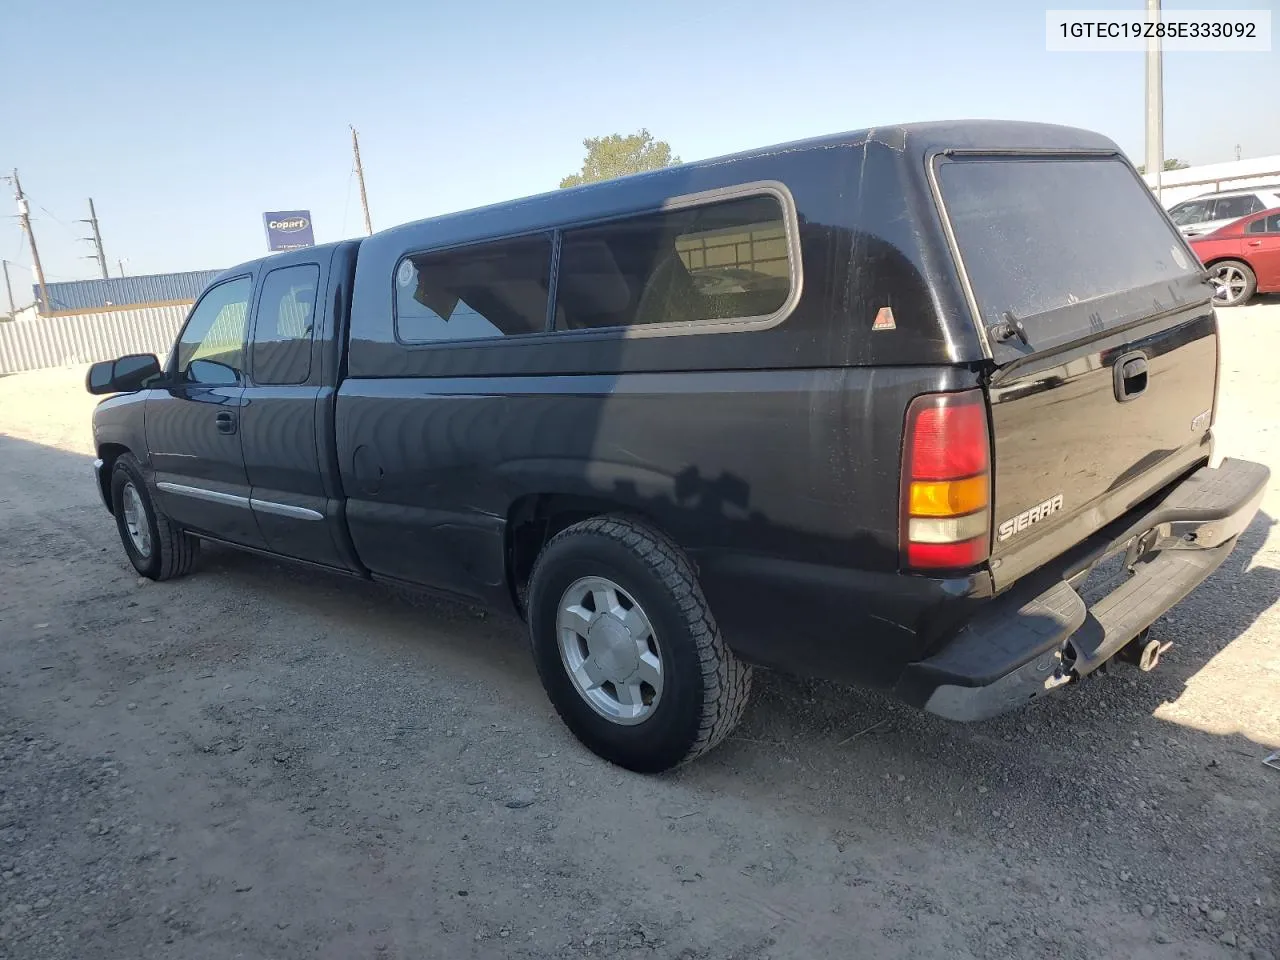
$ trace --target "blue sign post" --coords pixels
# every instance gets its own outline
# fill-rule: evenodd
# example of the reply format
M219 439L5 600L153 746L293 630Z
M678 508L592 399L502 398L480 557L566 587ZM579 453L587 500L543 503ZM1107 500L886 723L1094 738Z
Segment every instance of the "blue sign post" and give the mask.
M267 236L269 251L276 252L315 246L313 227L310 211L306 210L267 212L262 215Z

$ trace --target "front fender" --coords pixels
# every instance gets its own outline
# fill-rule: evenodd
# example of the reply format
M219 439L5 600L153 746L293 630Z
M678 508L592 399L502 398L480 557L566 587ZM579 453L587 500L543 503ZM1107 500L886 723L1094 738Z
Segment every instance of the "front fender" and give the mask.
M116 458L126 451L137 459L147 480L151 481L151 466L145 431L145 407L148 390L112 396L100 402L93 412L92 419L93 446L96 457L94 464L99 490L106 505L110 511L110 478Z

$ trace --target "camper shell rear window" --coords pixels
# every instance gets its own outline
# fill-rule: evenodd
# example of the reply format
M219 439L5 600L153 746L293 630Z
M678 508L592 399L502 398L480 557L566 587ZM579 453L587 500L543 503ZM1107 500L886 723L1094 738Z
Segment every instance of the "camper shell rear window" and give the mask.
M1107 326L1098 314L1064 308L1199 273L1200 267L1143 182L1123 160L1117 157L960 156L944 159L936 166L939 189L983 327L1012 318L1026 322L1027 331L1037 331L1036 318L1044 317L1053 330L1039 329L1040 337L1059 341Z

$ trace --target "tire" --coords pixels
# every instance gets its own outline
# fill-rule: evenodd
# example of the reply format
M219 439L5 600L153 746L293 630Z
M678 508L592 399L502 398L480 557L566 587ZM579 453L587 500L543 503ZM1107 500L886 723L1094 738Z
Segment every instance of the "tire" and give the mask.
M136 459L126 452L116 460L111 475L112 506L120 537L130 561L139 574L158 582L185 575L192 570L199 550L199 541L175 526L157 507L151 497Z
M1246 304L1254 295L1257 287L1256 276L1248 264L1237 260L1224 260L1214 264L1209 269L1216 287L1229 289L1228 296L1220 297L1216 292L1213 301L1214 305L1220 307L1232 307Z
M656 773L692 760L716 746L739 723L750 695L751 667L737 659L724 643L689 561L672 541L639 521L617 517L597 517L572 525L551 539L539 556L530 577L528 619L535 661L543 686L560 717L583 744L601 757L635 772ZM589 622L592 644L575 632ZM574 627L565 634L561 610ZM581 660L575 681L570 659ZM615 679L600 680L610 670ZM631 674L632 655L639 657ZM584 689L599 680L595 690Z

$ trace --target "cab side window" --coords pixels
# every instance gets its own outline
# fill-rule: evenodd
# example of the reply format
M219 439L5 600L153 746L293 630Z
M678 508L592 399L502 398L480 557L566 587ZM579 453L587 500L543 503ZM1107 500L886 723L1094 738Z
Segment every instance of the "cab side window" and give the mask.
M304 264L276 269L267 274L262 284L255 320L251 348L251 369L254 382L263 385L302 384L309 380L317 294L320 271L316 264Z
M454 340L491 339L545 331L552 251L551 235L547 234L477 244L439 252L412 255L399 262L396 273L396 327L398 339L407 343L428 343Z
M208 290L193 310L177 344L177 377L180 382L213 386L227 386L242 383L244 373L244 348L252 281L251 277L241 277L222 283Z
M1262 206L1256 196L1249 195L1245 196L1229 197L1216 200L1215 219L1239 218L1261 210Z
M571 330L768 317L782 308L790 293L790 263L782 205L773 195L759 195L628 217L599 225L564 231L557 289L556 330Z

